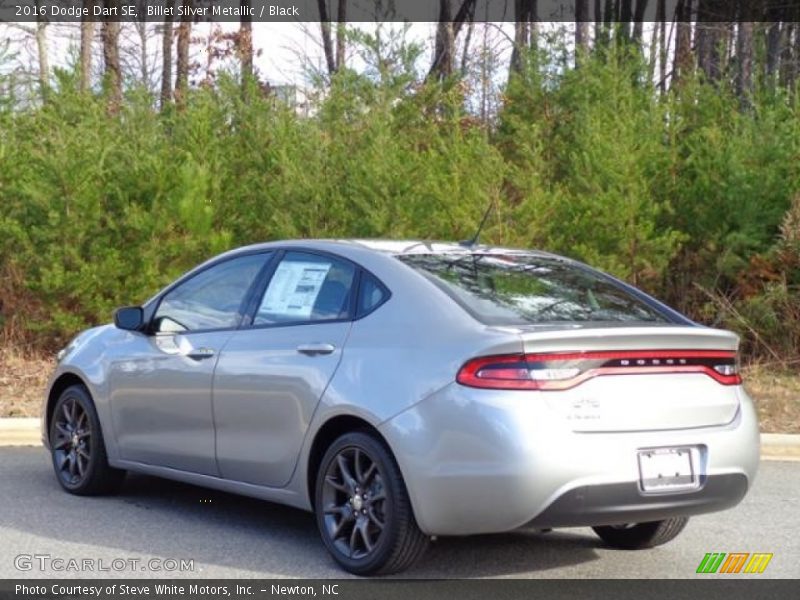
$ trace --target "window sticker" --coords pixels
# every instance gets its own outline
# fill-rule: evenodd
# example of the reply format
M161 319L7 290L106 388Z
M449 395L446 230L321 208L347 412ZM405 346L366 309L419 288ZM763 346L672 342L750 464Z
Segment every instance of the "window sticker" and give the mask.
M269 314L304 319L310 318L312 310L324 282L332 265L331 263L282 261L276 270L265 294L259 312Z

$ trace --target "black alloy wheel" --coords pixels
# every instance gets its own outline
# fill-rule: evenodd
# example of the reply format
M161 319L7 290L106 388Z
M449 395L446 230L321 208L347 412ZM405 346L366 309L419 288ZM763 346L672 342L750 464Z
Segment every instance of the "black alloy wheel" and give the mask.
M334 442L324 456L317 477L315 504L318 524L324 543L336 561L348 571L361 575L396 572L407 568L421 556L428 544L428 537L421 532L416 524L402 477L394 459L381 440L367 432L352 432L344 435Z
M330 464L324 479L323 503L326 529L338 550L349 557L357 559L364 557L374 550L386 525L387 499L383 482L384 478L375 462L360 448L352 446L342 449Z
M108 464L104 442L97 413L88 391L82 386L76 385L68 388L62 393L54 408L50 422L50 443L53 466L60 485L68 492L80 495L94 495L111 491L119 485L124 477L125 471L111 468Z

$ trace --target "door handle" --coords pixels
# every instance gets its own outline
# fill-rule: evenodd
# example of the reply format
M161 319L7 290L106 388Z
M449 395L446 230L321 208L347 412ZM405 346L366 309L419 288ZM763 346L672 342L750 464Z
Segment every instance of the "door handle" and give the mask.
M201 360L213 357L215 353L213 349L204 347L198 349L194 349L186 353L186 356L192 359L197 360Z
M297 352L310 356L331 354L335 349L334 345L326 343L311 343L297 346Z

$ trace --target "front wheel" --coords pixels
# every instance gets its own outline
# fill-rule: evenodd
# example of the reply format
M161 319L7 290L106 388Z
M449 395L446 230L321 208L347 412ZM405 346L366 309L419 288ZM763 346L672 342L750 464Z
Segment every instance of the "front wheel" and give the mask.
M86 388L80 385L68 387L61 395L54 408L50 424L49 440L53 465L59 483L68 492L78 495L96 495L113 491L118 487L124 478L125 472L109 466L99 419L93 402Z
M599 537L610 546L623 549L640 549L649 548L664 544L675 538L684 528L688 521L688 517L677 517L658 521L610 526L597 526L592 528Z
M394 458L381 440L366 432L353 432L341 436L330 446L322 460L318 471L315 489L315 510L317 522L323 541L331 555L345 570L358 575L394 573L406 569L419 559L427 547L429 540L420 530L414 517L403 479Z

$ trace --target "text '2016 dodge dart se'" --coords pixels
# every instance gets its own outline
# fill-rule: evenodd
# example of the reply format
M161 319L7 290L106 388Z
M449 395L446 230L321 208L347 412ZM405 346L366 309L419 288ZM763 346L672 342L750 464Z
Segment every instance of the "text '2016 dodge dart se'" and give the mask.
M45 399L43 434L60 484L75 495L112 491L127 469L313 510L324 544L340 566L357 575L404 570L422 555L431 536L503 532L527 525L534 528L589 526L610 546L642 549L667 542L680 533L691 515L730 508L743 499L757 472L759 437L754 406L740 384L735 334L699 325L629 285L572 260L545 253L475 245L411 242L305 240L254 245L229 252L198 266L141 306L118 309L114 324L83 331L61 353Z

